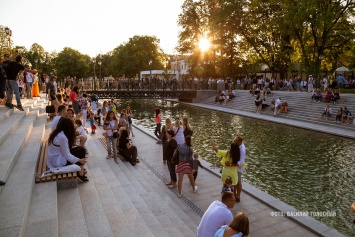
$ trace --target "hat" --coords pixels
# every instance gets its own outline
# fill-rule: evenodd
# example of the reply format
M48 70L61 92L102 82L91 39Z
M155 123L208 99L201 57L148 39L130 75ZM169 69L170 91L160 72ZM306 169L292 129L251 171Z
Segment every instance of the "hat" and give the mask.
M312 77L312 75L309 75L309 77Z

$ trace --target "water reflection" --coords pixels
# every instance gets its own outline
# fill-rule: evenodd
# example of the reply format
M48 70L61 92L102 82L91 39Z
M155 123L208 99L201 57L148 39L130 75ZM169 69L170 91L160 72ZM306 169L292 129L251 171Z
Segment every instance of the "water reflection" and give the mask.
M216 166L220 165L213 152L210 145L210 139L214 138L220 149L226 149L236 134L240 134L244 137L247 150L247 160L248 164L244 180L301 211L336 211L337 217L321 217L317 219L347 235L355 231L355 225L351 223L352 217L348 209L353 200L354 190L355 165L352 159L353 149L353 140L291 127L219 112L191 107L171 102L164 102L157 100L132 100L130 101L120 101L122 108L130 104L136 121L153 131L155 127L154 116L154 108L161 108L164 118L170 118L186 116L188 117L194 132L193 141L193 147L206 160Z

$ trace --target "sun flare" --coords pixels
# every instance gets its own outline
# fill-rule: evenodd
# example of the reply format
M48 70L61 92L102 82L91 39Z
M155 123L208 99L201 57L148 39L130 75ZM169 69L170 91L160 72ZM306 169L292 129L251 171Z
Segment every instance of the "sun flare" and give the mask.
M207 38L203 37L204 38L201 38L198 44L200 49L202 52L206 52L210 47L210 42Z

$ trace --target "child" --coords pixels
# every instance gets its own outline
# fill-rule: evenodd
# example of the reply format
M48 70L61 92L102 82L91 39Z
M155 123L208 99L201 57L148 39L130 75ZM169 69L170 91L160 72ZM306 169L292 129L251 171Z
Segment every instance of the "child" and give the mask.
M198 167L204 168L201 164L199 160L198 161L199 155L198 153L194 153L193 168L195 170L194 174L193 172L194 180L196 180L198 172Z
M85 146L86 140L87 142L87 137L86 132L83 127L82 124L82 123L80 119L76 119L75 122L74 126L76 129L77 136L75 137L79 140L80 146L84 147L86 151L86 154L88 154L88 152Z
M91 134L95 134L96 127L95 124L95 116L94 112L90 110L89 112L90 116L90 125L92 130Z
M232 181L231 177L229 176L228 175L227 179L226 179L223 187L221 193L222 194L226 191L228 191L233 192Z

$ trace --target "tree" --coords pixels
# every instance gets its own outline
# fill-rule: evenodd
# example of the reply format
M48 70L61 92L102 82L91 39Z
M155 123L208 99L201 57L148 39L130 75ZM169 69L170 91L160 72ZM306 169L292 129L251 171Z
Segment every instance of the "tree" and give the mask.
M75 77L80 78L84 78L90 76L90 67L89 67L91 60L89 56L87 55L83 55L79 52L76 50L66 47L58 55L55 61L55 66L57 71L57 75L59 78L63 78L67 76Z
M300 62L302 67L308 72L318 76L322 61L325 57L337 63L342 50L347 47L354 36L355 24L351 20L354 16L355 2L351 0L336 0L332 1L316 0L253 0L249 1L239 0L186 0L183 6L183 12L179 23L183 29L179 38L179 49L183 52L190 52L193 47L193 39L204 30L213 39L213 43L218 49L216 58L220 65L225 65L221 69L230 72L232 68L248 60L255 64L262 63L267 65L273 71L281 72L282 77L289 69L292 62Z
M153 36L140 36L136 35L129 39L127 43L122 44L113 50L112 55L113 55L112 62L109 68L110 71L114 71L113 75L120 76L124 75L128 77L134 77L139 74L141 70L148 70L156 68L162 68L166 56L162 50L159 46L160 40ZM149 65L149 60L153 61L151 65Z

